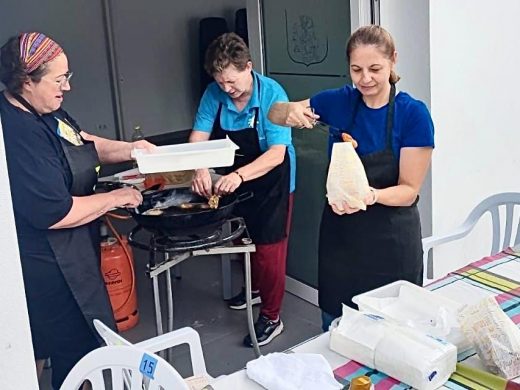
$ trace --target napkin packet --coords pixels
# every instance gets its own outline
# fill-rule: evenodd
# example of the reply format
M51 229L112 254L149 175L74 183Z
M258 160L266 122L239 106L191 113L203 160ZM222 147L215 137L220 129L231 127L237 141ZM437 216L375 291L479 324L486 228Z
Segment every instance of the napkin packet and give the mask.
M457 361L457 348L452 344L409 327L400 325L386 319L380 315L360 312L343 305L343 315L337 327L331 330L330 347L333 351L373 369L376 369L400 381L420 390L428 390L437 388L443 385L455 370Z
M360 312L366 312L380 315L386 319L415 329L420 332L448 341L456 346L459 354L471 349L472 345L468 338L464 336L458 319L458 315L465 305L461 304L407 281L401 280L392 283L356 296L351 300L359 306Z

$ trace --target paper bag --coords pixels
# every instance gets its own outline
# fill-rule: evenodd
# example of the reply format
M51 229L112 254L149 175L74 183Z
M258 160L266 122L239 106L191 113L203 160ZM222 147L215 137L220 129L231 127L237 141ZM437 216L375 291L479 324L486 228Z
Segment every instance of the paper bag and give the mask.
M494 297L488 297L475 304L464 309L460 314L460 320L464 333L473 344L479 357L487 368L492 372L508 379L514 378L520 375L520 330L513 322L503 311L496 301Z
M326 188L327 192L328 204L341 208L341 203L345 202L352 208L358 208L366 211L365 197L370 193L368 181L364 168L359 157L355 151L351 142L333 143L331 159L328 172Z

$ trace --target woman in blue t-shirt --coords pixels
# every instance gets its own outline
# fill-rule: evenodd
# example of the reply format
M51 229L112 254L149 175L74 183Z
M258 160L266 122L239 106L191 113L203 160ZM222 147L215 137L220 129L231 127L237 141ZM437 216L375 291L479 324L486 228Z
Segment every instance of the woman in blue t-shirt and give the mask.
M271 121L288 126L312 128L318 118L329 125L329 155L333 142L342 142L341 133L348 133L358 142L357 151L365 168L371 191L364 201L368 207L366 211L351 207L345 201L340 207L325 205L322 217L319 242L319 303L322 310L323 327L326 331L332 319L341 315L341 303L356 307L351 301L353 296L400 279L422 285L423 269L420 220L417 205L420 189L429 167L434 143L433 123L425 104L396 89L399 78L394 71L397 55L391 35L380 26L364 26L353 32L346 49L351 78L355 88L349 85L336 89L323 91L304 101L275 104L269 114Z

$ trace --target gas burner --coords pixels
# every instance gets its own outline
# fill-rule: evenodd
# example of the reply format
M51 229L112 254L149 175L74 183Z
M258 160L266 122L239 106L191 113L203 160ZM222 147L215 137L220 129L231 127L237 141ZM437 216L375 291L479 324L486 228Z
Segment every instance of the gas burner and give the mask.
M190 231L190 234L184 235L172 235L167 233L157 232L151 234L148 245L136 239L136 236L142 229L141 225L134 228L129 235L128 240L132 246L155 253L179 253L210 248L228 243L238 238L247 230L243 218L236 217L226 220L217 228L208 232L207 228L203 227L198 232ZM247 234L246 240L249 238Z
M256 249L249 235L243 218L232 218L222 221L218 227L209 231L209 227L205 226L195 232L191 230L181 235L162 234L158 232L151 232L139 225L130 232L128 240L132 246L148 250L149 258L146 268L146 275L152 279L157 335L163 334L163 326L159 277L163 274L165 279L167 310L167 316L168 331L173 331L173 317L174 307L173 303L171 270L184 261L192 257L205 256L220 256L234 254L243 254L246 296L251 298L251 255ZM254 346L255 356L260 356L260 352L254 329L252 299L246 299L246 310L249 333ZM231 281L229 258L222 258L223 282L223 293L224 297L231 296ZM148 236L144 235L143 239L148 238L148 244L136 240L135 236L142 230L148 231Z

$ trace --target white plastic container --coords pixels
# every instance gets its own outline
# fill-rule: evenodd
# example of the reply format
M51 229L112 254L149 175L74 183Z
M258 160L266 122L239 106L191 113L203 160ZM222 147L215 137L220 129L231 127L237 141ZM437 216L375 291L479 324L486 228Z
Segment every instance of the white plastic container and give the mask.
M133 149L132 156L136 161L140 172L144 174L152 173L178 171L205 168L224 167L233 165L234 161L235 151L240 148L228 138L224 139L163 146L159 146L151 151L140 149Z
M463 336L458 319L458 313L464 305L406 281L400 280L353 297L352 301L358 305L360 311L381 315L397 323L414 328L420 331L446 340L457 346L458 354L471 348L471 343Z

